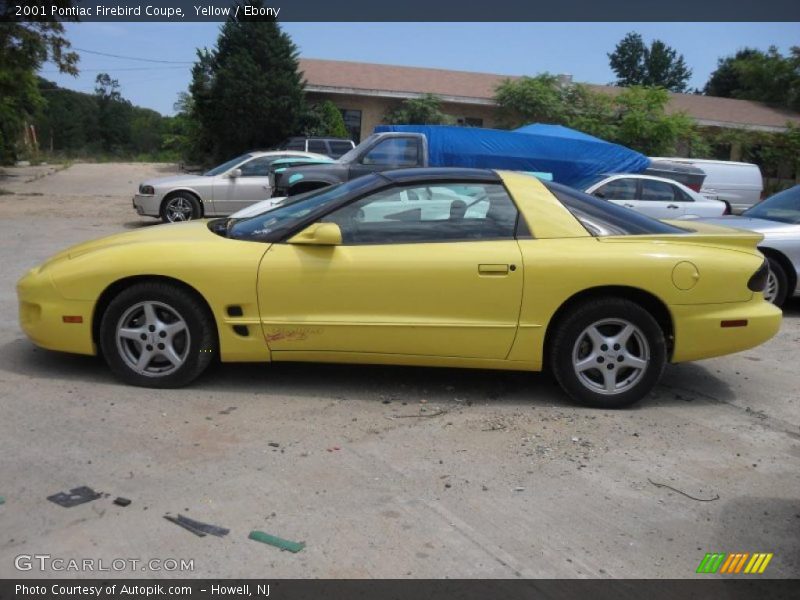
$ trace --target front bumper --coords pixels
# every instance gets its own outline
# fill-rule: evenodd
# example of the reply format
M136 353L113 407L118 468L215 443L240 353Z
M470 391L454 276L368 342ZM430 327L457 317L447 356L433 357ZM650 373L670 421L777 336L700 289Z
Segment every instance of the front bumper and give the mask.
M28 272L17 284L17 292L19 303L19 318L21 328L33 343L45 349L81 354L94 355L96 350L92 337L93 302L84 300L71 300L63 298L59 293L48 273L37 267ZM65 317L80 317L82 322L63 322Z
M133 197L132 204L138 215L145 216L160 217L160 209L161 197L158 195L144 195L136 193Z
M670 309L672 313L675 331L675 341L672 358L673 363L703 359L735 353L757 346L771 339L779 330L782 318L781 310L764 299L762 294L754 293L751 301L718 304L684 305L671 305ZM723 327L723 322L746 322L745 325Z

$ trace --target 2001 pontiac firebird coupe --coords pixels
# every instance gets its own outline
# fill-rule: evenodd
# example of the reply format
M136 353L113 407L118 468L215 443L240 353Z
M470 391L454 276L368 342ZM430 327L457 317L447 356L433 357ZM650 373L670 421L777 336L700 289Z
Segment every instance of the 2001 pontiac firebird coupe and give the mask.
M487 368L537 371L549 366L570 397L592 406L621 407L639 400L656 384L667 361L682 362L736 352L767 341L779 330L781 312L762 297L769 269L756 246L762 235L710 225L663 223L568 188L516 173L458 169L411 169L375 174L298 196L261 215L155 227L116 235L70 248L30 271L18 284L21 325L30 338L44 348L82 354L102 353L113 373L130 384L154 387L180 387L197 378L217 355L224 361L309 361Z

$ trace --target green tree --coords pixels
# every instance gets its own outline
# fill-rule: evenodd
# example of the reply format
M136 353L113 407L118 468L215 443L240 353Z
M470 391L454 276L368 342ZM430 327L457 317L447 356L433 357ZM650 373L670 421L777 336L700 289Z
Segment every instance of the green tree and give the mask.
M302 118L302 124L301 128L306 135L332 137L349 138L349 133L347 129L340 109L330 100L325 100L322 103L312 106Z
M36 2L26 0L22 2L10 3L4 2L0 8L0 162L9 162L15 160L19 152L16 143L24 126L45 103L39 91L35 73L43 63L49 60L55 63L61 72L76 75L78 55L69 51L70 45L64 35L64 28L60 22L38 21L21 21L15 14L17 5L41 5ZM74 4L74 0L55 0L51 3L63 9Z
M57 152L89 154L100 149L99 145L95 148L91 147L100 138L98 118L98 109L96 98L92 95L60 88L52 82L39 78L39 88L46 102L37 113L35 121L41 144L44 149L51 149Z
M615 103L617 114L614 125L616 130L613 141L629 147L647 155L668 155L674 153L679 142L690 138L694 128L692 120L686 115L682 113L667 114L665 109L669 99L668 92L661 88L635 86L626 89L616 96Z
M617 77L616 85L626 87L637 85L662 87L673 92L685 92L692 72L686 64L683 56L660 40L654 40L648 48L639 33L630 32L616 46L614 52L608 54L610 65Z
M256 148L272 147L287 137L298 132L301 118L305 111L302 76L298 70L297 48L274 20L265 21L243 16L245 11L239 11L239 18L231 17L221 28L216 47L212 50L198 50L198 59L193 68L190 89L193 103L192 118L196 119L200 128L198 140L202 145L200 151L218 161L228 159L237 154ZM256 0L250 4L263 7L263 0Z
M615 139L617 132L615 120L617 113L613 97L607 94L592 91L588 86L581 84L574 84L564 88L561 93L565 111L563 124L576 130L607 140Z
M495 101L498 106L499 119L503 125L509 128L514 128L534 122L559 124L566 122L566 109L563 97L563 90L559 84L559 78L546 72L533 77L522 77L514 80L506 79L496 88Z
M124 99L119 91L119 84L117 80L113 79L106 73L101 73L96 76L95 94L98 110L99 131L104 151L122 155L130 146L131 142L132 106L130 102Z
M407 99L402 102L400 106L388 112L384 117L384 121L388 124L444 125L450 124L454 124L454 119L450 116L444 113L441 107L441 98L434 94L425 94L418 98Z
M788 56L784 56L772 45L766 52L751 48L745 48L730 56L719 59L717 68L710 76L703 91L707 95L752 100L774 104L795 110L800 110L800 47L792 47Z

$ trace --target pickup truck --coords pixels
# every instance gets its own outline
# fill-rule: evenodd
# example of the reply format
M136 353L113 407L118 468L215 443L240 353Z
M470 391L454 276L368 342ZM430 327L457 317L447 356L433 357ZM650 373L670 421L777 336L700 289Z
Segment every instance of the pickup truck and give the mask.
M370 173L395 169L429 166L427 139L425 135L420 133L381 132L373 134L333 163L297 166L275 174L275 184L273 196L291 196L334 184L348 181Z

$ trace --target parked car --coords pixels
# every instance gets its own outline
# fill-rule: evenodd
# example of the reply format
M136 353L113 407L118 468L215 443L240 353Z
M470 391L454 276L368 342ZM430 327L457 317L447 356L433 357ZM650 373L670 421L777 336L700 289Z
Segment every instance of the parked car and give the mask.
M294 167L276 175L273 196L292 196L338 183L349 181L358 177L372 173L397 169L428 166L428 149L426 136L418 133L393 133L386 132L372 134L360 144L331 164Z
M17 285L22 330L38 345L53 350L102 356L117 377L130 384L158 388L184 386L195 379L214 361L309 361L463 367L538 371L548 366L570 397L594 407L623 407L639 400L656 385L666 362L683 362L741 351L769 340L780 328L781 311L763 298L769 268L756 247L762 235L691 222L691 230L661 222L567 187L518 173L465 169L408 169L374 174L291 198L276 208L247 219L219 219L131 231L69 248L28 272ZM435 211L406 210L410 201L437 203ZM443 212L437 207L446 195L449 208Z
M259 201L240 210L230 215L229 218L236 219L248 218L263 213L276 207L284 203L287 199L287 197L273 197L268 199Z
M759 249L768 259L770 271L765 291L766 298L781 307L788 298L800 295L800 223L800 185L778 193L747 210L740 216L732 216L715 219L702 219L702 223L709 223L758 232L764 235L764 239L758 244Z
M282 173L287 169L299 166L310 165L328 164L334 162L332 158L320 155L315 157L307 156L299 156L287 158L282 158L274 160L269 167L268 174L270 187L274 190L275 173Z
M691 165L668 160L652 160L649 167L642 172L642 174L674 180L684 185L694 191L700 193L707 174L698 167Z
M282 150L290 150L310 152L325 155L335 159L340 157L356 146L353 140L345 138L334 138L314 136L306 137L298 136L300 137L292 137L283 142L277 149Z
M352 150L330 165L301 166L287 170L276 178L274 196L292 196L373 173L416 167L486 168L536 173L541 177L549 177L558 182L574 185L577 181L604 172L639 172L650 164L651 160L631 150L593 138L594 142L567 140L550 135L478 128L418 125L386 125L376 127L376 131Z
M301 158L328 161L328 157L304 152L285 151L251 152L235 158L212 169L201 175L184 175L146 180L139 185L138 191L133 198L133 206L137 214L160 218L165 222L187 221L203 217L227 215L257 201L271 197L272 191L268 168L276 159Z
M587 184L584 191L600 198L658 219L673 219L687 216L702 217L715 217L726 213L726 203L710 199L674 180L646 175L622 174L598 176Z
M754 164L741 162L684 158L678 158L650 157L654 161L672 161L701 168L707 175L699 192L727 203L731 206L732 212L737 214L751 207L761 200L763 189L763 179L759 167Z

